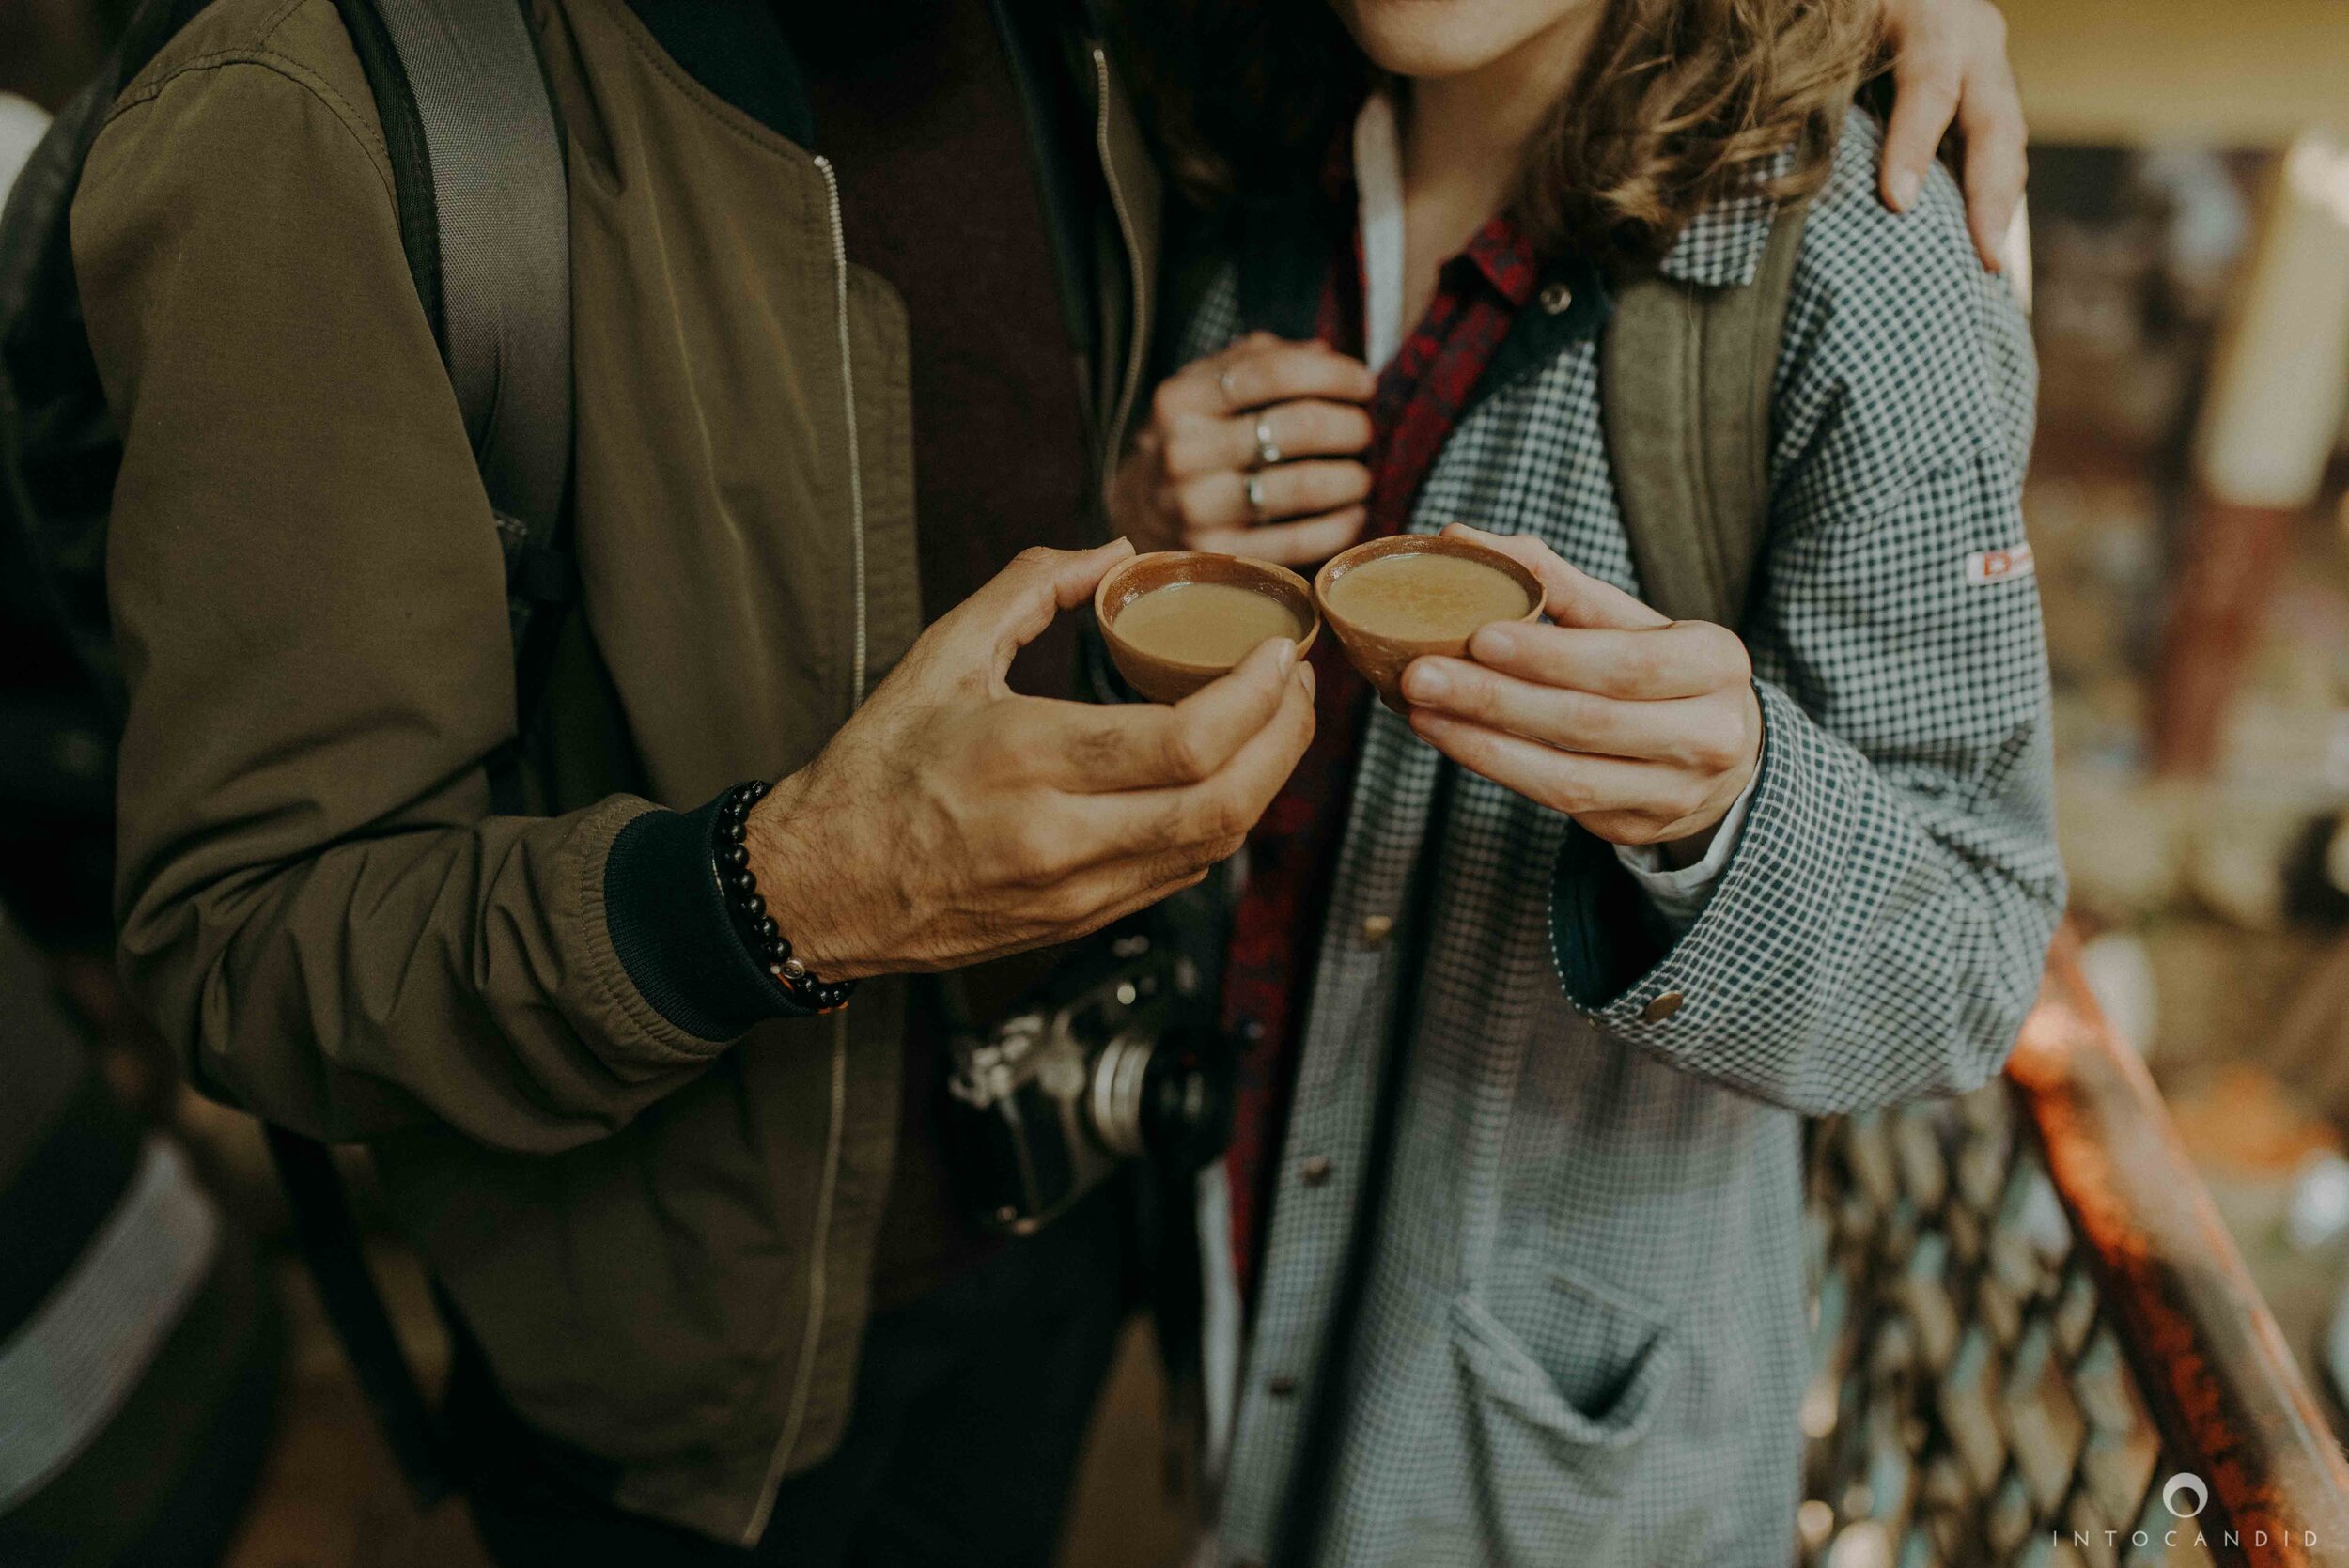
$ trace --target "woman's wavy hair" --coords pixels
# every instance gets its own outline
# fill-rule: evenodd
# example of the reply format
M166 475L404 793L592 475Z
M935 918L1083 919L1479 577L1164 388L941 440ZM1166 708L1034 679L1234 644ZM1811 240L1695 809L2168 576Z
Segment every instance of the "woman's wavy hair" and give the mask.
M1594 0L1604 8L1579 76L1528 151L1512 211L1544 254L1579 254L1619 272L1653 265L1665 255L1691 218L1709 204L1759 191L1782 201L1809 194L1822 183L1842 113L1880 52L1875 0ZM1205 209L1295 199L1315 178L1377 77L1327 0L1152 0L1138 41L1176 183ZM1790 168L1775 167L1790 146L1799 150Z

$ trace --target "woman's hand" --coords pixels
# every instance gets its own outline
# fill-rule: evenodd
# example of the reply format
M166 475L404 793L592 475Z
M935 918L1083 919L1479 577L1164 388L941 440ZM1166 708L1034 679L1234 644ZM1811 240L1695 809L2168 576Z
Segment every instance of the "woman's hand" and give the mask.
M1353 544L1364 525L1371 475L1358 457L1372 440L1371 421L1363 407L1375 391L1376 380L1361 363L1316 342L1298 343L1256 333L1214 356L1195 362L1163 383L1153 399L1152 415L1112 486L1111 509L1117 528L1143 548L1213 551L1289 565L1318 562Z
M1414 731L1461 766L1570 816L1602 839L1620 845L1666 845L1669 861L1694 861L1758 768L1763 730L1747 649L1737 635L1710 622L1673 622L1637 599L1576 569L1532 536L1496 536L1455 524L1446 530L1504 550L1537 574L1547 589L1549 625L1495 624L1482 629L1470 643L1470 660L1423 657L1407 669L1402 685Z
M1881 188L1885 202L1904 212L1915 203L1942 136L1954 121L1964 139L1964 178L1969 229L1984 266L2001 271L2001 252L2023 197L2027 173L2026 130L2019 96L2006 52L2006 27L2001 12L1988 0L1881 0L1886 35L1893 47L1895 96L1882 157Z

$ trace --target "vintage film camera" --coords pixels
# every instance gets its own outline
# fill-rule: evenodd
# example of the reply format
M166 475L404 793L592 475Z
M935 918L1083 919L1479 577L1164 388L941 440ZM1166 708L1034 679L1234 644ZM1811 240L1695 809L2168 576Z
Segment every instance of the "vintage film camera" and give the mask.
M1176 922L1143 916L1089 940L1022 1005L984 1036L955 1028L945 1127L959 1185L983 1225L1016 1234L1032 1234L1130 1160L1147 1158L1191 1172L1218 1157L1229 1141L1235 1052L1216 1025L1209 970L1190 952Z

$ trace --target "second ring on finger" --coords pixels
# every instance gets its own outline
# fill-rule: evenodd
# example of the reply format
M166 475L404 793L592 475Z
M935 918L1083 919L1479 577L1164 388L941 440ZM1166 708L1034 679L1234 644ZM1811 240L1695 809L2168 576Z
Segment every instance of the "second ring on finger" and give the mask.
M1370 488L1368 472L1352 460L1299 458L1271 468L1242 472L1231 470L1197 480L1176 491L1177 502L1190 528L1247 527L1282 518L1300 517L1336 510L1364 501Z

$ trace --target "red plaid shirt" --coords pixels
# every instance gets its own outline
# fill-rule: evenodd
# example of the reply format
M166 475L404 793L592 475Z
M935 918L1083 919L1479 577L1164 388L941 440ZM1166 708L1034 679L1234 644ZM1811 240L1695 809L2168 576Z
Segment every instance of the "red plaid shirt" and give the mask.
M1277 1172L1312 966L1347 809L1369 689L1325 634L1310 654L1317 677L1317 736L1248 840L1248 881L1237 911L1223 985L1223 1022L1249 1045L1240 1057L1234 1137L1227 1158L1234 1256L1244 1298L1252 1292ZM1375 437L1365 458L1373 474L1366 538L1405 531L1419 491L1478 382L1538 284L1538 258L1517 227L1505 217L1493 220L1441 270L1429 309L1380 376L1371 409ZM1361 265L1358 242L1340 257L1324 295L1316 335L1346 353L1363 352Z

